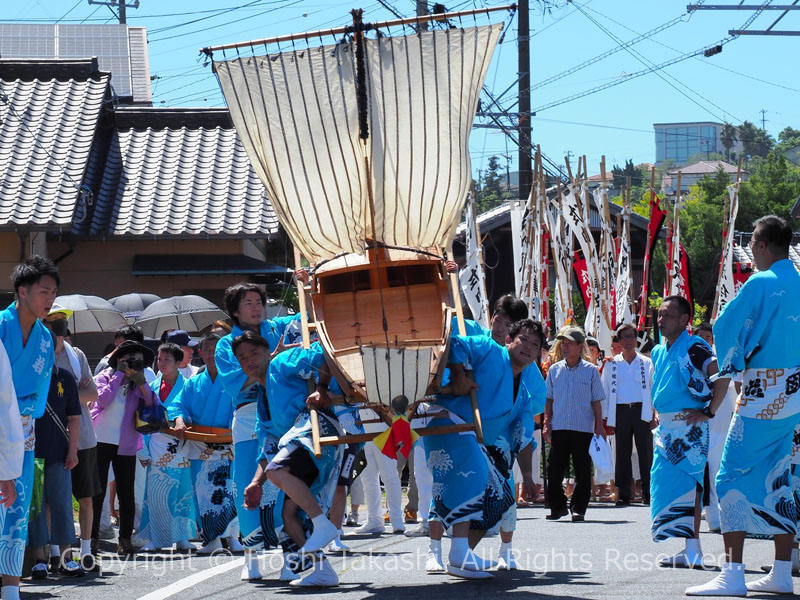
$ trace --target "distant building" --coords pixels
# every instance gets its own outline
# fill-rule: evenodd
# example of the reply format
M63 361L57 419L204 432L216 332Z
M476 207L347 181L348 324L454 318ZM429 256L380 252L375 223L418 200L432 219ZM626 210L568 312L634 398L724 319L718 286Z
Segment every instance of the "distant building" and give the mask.
M675 195L677 186L677 172L681 171L681 194L687 193L690 187L696 184L706 176L713 177L717 171L717 169L721 166L729 176L732 183L736 180L737 167L723 161L701 161L696 163L679 168L673 169L664 174L662 185L665 194L669 196ZM746 181L749 177L749 172L742 170L741 175L742 181Z
M656 165L660 166L664 161L671 160L678 166L686 164L691 157L700 153L724 153L725 149L720 138L723 124L714 122L686 122L684 123L657 123L653 125L655 133ZM743 149L741 142L737 140L731 150L739 154Z

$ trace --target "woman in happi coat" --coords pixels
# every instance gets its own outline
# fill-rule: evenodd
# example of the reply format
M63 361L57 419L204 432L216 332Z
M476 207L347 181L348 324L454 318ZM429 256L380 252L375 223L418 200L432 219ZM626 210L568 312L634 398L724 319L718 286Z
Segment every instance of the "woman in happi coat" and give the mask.
M197 534L195 503L189 461L184 452L184 442L174 436L156 432L145 437L145 443L138 455L140 460L147 468L147 475L142 517L137 539L150 541L142 549L155 550L175 546L180 550L196 549L190 541ZM175 344L166 343L159 346L157 357L158 376L150 385L168 411L186 382L177 367L183 358L183 350Z

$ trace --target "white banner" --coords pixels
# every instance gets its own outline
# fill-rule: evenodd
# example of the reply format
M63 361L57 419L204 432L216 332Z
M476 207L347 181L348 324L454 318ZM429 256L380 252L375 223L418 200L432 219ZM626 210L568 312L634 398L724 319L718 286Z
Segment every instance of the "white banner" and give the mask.
M477 236L473 200L471 196L467 202L466 225L466 264L459 274L459 281L474 320L484 328L489 329L489 313L488 300L486 296L485 275L483 265L482 254Z
M679 295L683 296L684 284L681 266L680 238L679 229L679 219L674 219L672 226L672 256L668 257L670 262L670 287L668 291L668 295ZM679 208L677 208L681 203L681 197L679 197L676 203L676 208L674 214L677 218Z
M584 189L579 191L578 186L573 183L564 197L564 214L577 239L582 253L586 261L586 271L589 277L590 285L588 289L589 301L584 328L587 334L592 335L596 338L602 349L609 351L611 342L609 304L603 300L604 296L602 279L594 239L591 234L588 201L588 192ZM582 199L580 208L578 204L578 193Z
M626 206L623 210L622 225L622 230L620 233L620 247L615 280L616 310L616 325L633 322L633 317L630 304L630 292L632 285L632 271L630 265L630 247L628 241L630 225L630 207Z
M524 215L527 208L517 201L512 201L509 206L510 210L510 217L512 241L513 263L516 295L520 298L524 278L522 274L523 266L523 249L527 242L525 234L525 230Z
M573 310L571 290L572 254L572 235L557 197L553 197L549 202L548 208L544 211L550 232L550 243L554 262L555 278L554 287L555 291L554 306L554 313L552 324L555 333L559 330Z
M726 224L726 236L724 240L722 250L720 275L717 287L717 296L713 314L714 319L728 302L735 296L736 292L735 283L733 273L733 239L735 223L738 212L738 193L737 186L735 185L728 188L729 200L729 218Z

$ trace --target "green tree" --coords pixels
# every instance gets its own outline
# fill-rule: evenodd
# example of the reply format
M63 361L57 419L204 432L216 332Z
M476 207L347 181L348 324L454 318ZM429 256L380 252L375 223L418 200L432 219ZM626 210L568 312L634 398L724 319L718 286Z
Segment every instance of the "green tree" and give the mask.
M627 177L631 177L632 181L632 185L641 185L642 179L642 171L634 165L632 159L626 160L624 168L620 168L618 165L614 165L612 169L613 181L613 187L616 189L620 189L624 188L627 182Z
M737 129L731 124L726 122L723 126L720 135L720 139L725 151L726 159L731 160L731 151L737 140Z
M766 157L774 145L774 139L764 130L756 127L752 122L744 121L738 128L738 136L743 145L744 154L751 156Z
M800 131L791 127L787 127L778 134L778 143L775 148L778 152L783 153L800 145Z
M778 151L772 151L765 160L755 162L749 179L741 185L739 193L740 204L736 224L736 230L750 231L754 220L768 214L773 214L789 219L791 209L800 192L800 168L790 164Z
M499 156L490 156L488 162L487 169L476 188L476 209L479 214L491 209L501 204L510 198L511 194L507 187L504 187L506 176L500 172Z

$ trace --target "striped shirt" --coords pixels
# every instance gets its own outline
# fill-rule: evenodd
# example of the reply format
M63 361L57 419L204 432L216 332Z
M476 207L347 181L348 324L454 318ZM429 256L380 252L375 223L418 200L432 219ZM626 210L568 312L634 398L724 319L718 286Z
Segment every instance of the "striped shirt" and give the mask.
M594 431L595 418L592 403L605 400L605 395L601 379L597 368L587 361L581 360L575 367L568 367L564 359L550 366L546 380L547 392L547 398L553 400L553 407L552 430L566 430L586 432L590 433Z

